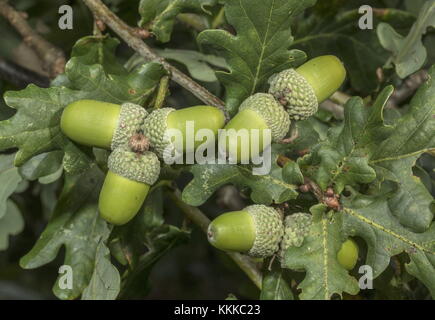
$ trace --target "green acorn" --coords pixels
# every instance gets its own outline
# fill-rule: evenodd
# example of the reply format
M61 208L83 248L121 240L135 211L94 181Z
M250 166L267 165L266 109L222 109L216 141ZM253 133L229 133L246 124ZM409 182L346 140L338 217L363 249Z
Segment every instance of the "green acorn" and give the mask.
M248 163L250 159L257 157L270 143L263 142L263 131L269 128L271 135L271 142L276 142L283 139L289 130L290 124L290 118L281 105L276 101L272 95L264 93L257 93L247 98L240 106L237 115L232 118L225 127L225 131L221 134L219 143L226 143L226 152L230 159L234 159L238 162ZM244 130L249 138L244 144L242 139ZM258 130L258 135L254 135L252 129ZM223 134L227 135L224 138Z
M337 57L330 55L325 55L310 60L296 69L287 69L271 77L269 80L270 87L269 92L282 104L289 114L291 119L298 120L304 120L316 113L318 109L318 104L330 97L344 82L346 75L346 71L342 63Z
M62 132L72 140L83 145L91 146L113 150L128 143L129 138L135 133L141 130L144 120L147 115L145 109L138 105L131 103L125 103L121 105L92 100L78 100L68 105L63 111L60 124Z
M358 246L355 241L349 238L342 245L342 246L337 254L337 258L339 263L346 269L348 270L352 270L355 266L357 262L358 258L359 250Z
M280 257L283 258L287 249L292 246L299 247L302 245L304 238L308 235L312 222L312 216L307 213L294 213L294 214L287 216L284 221L284 233L283 238L281 242Z
M227 212L219 216L210 223L207 234L209 242L215 247L221 250L228 251L245 252L251 256L261 258L271 256L278 251L280 242L283 234L283 226L281 214L273 208L263 205L251 205L240 211Z
M148 137L152 148L157 153L159 157L163 158L165 152L172 152L175 147L167 134L169 129L179 129L183 136L183 150L177 150L181 152L191 152L204 141L195 141L193 148L187 148L186 137L186 125L188 121L193 122L194 126L193 134L195 136L199 129L209 129L213 131L216 137L218 130L225 125L225 115L220 109L210 106L196 106L177 110L172 108L165 108L154 110L145 120L143 127L144 135Z
M101 216L110 223L117 225L123 225L132 219L137 213L141 207L149 191L150 187L157 181L160 171L160 163L156 155L152 152L146 151L142 154L134 152L128 151L122 148L118 148L113 151L109 157L108 164L109 170L106 176L99 198L99 211Z

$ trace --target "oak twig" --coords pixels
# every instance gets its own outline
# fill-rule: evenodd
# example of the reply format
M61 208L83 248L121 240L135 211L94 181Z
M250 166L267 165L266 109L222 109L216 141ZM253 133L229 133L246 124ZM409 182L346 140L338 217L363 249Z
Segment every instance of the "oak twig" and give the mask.
M28 85L32 83L40 87L45 88L49 87L50 81L51 80L46 77L12 62L4 59L0 58L0 78L4 79L13 84L19 88L24 88Z
M66 61L64 54L61 50L46 40L36 32L34 30L27 22L25 14L17 11L4 0L0 0L0 13L17 31L22 37L24 42L35 51L43 63L43 67L49 74L51 79L64 72Z
M403 81L403 83L400 87L396 88L387 103L387 108L396 108L404 102L413 95L418 88L428 79L428 72L423 69L411 75Z
M148 45L138 35L136 29L129 26L116 15L112 12L99 0L82 0L92 12L96 16L108 26L134 50L140 55L148 61L153 61L161 63L164 67L171 75L171 79L193 94L199 99L205 103L219 108L227 114L224 103L222 100L215 96L206 89L197 83L189 77L168 63L161 57L154 53Z

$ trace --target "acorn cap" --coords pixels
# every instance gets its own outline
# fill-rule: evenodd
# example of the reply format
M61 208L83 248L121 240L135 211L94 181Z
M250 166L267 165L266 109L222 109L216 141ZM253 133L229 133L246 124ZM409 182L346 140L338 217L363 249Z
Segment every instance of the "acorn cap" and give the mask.
M304 239L309 233L312 222L312 216L307 213L294 213L294 214L287 216L284 221L284 234L281 242L281 246L280 255L283 259L286 250L290 247L300 247L302 244Z
M262 205L251 205L240 211L229 212L221 215L211 222L207 231L209 242L214 246L219 249L227 251L233 251L246 252L248 255L261 258L270 256L278 251L280 242L283 234L283 226L281 214L273 208Z
M109 157L108 162L108 166L110 171L128 179L150 185L153 185L158 179L160 172L160 162L155 154L152 152L147 151L142 154L133 152L120 148L113 151Z
M257 93L247 98L239 107L239 112L248 109L254 111L262 117L268 127L271 131L272 139L274 141L278 141L283 139L288 132L290 127L290 119L283 106L278 103L272 95L265 93Z
M143 126L143 131L145 136L150 140L150 144L154 151L159 157L163 158L164 152L169 151L165 148L172 144L169 138L166 134L167 126L167 118L170 113L177 109L171 108L162 108L153 111L145 120Z
M120 113L117 126L114 132L111 145L111 149L114 150L120 147L127 145L131 136L141 130L145 119L148 113L144 108L139 105L131 103L122 103Z
M272 76L269 80L270 87L268 92L273 95L284 107L288 113L291 119L298 120L304 120L316 113L318 109L318 101L314 90L307 80L294 69L288 69Z
M274 208L263 205L252 205L245 208L251 215L253 217L256 231L256 235L254 243L252 247L248 252L249 255L255 257L269 257L279 250L279 242L280 244L284 232L281 214L276 210Z

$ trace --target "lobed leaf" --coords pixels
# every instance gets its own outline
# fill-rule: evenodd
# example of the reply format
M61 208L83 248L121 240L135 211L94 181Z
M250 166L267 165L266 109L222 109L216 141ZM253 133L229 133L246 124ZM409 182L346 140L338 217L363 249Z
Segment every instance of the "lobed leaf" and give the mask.
M226 107L231 114L235 114L241 102L255 92L264 90L270 76L283 70L302 63L305 58L305 54L298 50L288 50L293 40L290 29L292 17L300 13L306 8L314 4L315 0L264 0L260 1L244 0L224 0L226 20L235 28L236 36L224 30L204 30L198 37L198 42L216 49L226 60L231 72L217 71L216 75L226 89Z
M143 27L148 27L155 35L158 40L162 42L168 42L171 38L171 36L177 15L181 13L195 12L202 13L209 13L206 9L206 7L216 6L217 0L141 0L139 7L139 11L141 18L139 25Z
M299 284L298 288L302 290L298 298L302 299L329 300L334 293L340 295L344 292L354 295L359 292L358 282L341 266L337 259L337 254L340 249L344 239L341 229L341 215L337 214L331 217L327 217L324 213L326 209L323 205L317 205L311 209L314 216L309 234L305 237L300 247L289 247L285 253L282 263L283 267L296 270L305 270L306 274L304 280Z
M242 165L220 164L209 164L193 165L189 171L195 176L192 181L185 187L182 194L182 198L185 203L195 206L201 205L218 189L222 186L228 184L233 184L239 187L249 187L251 190L251 199L256 203L262 204L281 203L297 197L297 186L286 182L283 177L283 169L276 164L276 156L272 156L272 165L270 173L266 175L253 175L251 167Z
M400 253L404 252L408 253L411 261L407 266L407 270L422 281L429 289L433 295L435 292L435 281L429 275L435 273L435 226L433 223L430 229L423 233L415 233L402 226L390 208L388 198L394 194L389 193L373 196L367 196L354 192L350 197L343 199L344 208L343 211L343 232L352 236L358 236L364 239L368 247L367 255L365 263L373 268L373 276L376 278L388 267L391 257Z
M393 27L386 23L380 23L377 27L377 33L379 40L383 47L392 53L392 61L395 65L396 73L403 79L420 69L424 64L427 57L427 52L425 47L422 42L422 38L429 27L435 27L435 3L432 1L428 1L422 5L419 16L406 37L403 36L396 32Z
M9 236L19 234L24 228L24 220L20 211L16 204L12 201L8 200L6 204L6 210L4 215L0 219L0 251L6 250L9 245Z
M106 222L98 216L97 200L103 177L101 171L93 165L86 171L78 175L67 175L63 190L48 224L32 249L20 261L20 265L26 269L37 268L54 260L62 246L65 246L65 258L64 265L70 266L73 271L72 289L61 287L58 282L62 275L58 279L53 288L55 295L61 299L74 299L80 296L83 291L89 284L93 275L97 257L97 249L101 241L105 241L110 234L110 230Z

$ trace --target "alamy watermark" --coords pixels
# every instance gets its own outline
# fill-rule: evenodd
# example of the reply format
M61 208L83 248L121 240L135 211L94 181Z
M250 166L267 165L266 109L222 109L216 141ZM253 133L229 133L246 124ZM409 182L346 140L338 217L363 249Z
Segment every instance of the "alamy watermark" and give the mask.
M209 129L203 128L195 131L195 125L194 121L187 121L184 133L178 129L171 128L165 131L164 140L168 142L167 146L163 152L163 160L167 165L178 164L235 164L237 163L253 165L252 171L253 175L265 175L269 173L271 169L271 129L241 129L237 130L233 129L218 129L217 142L215 132Z
M60 289L64 290L65 289L69 289L69 290L73 289L73 270L71 266L69 265L61 265L58 272L60 275L58 281L58 285Z

